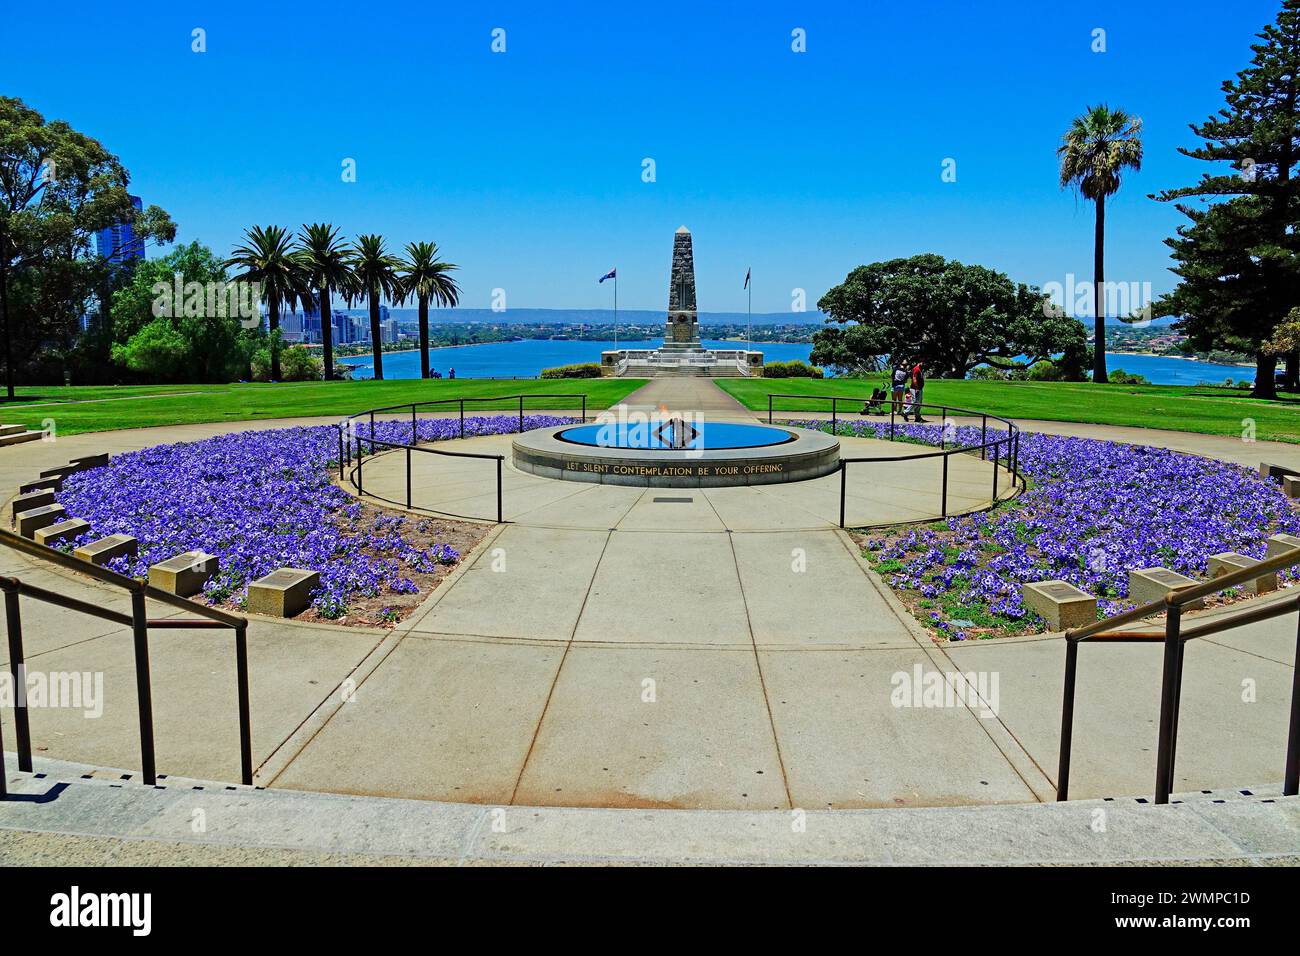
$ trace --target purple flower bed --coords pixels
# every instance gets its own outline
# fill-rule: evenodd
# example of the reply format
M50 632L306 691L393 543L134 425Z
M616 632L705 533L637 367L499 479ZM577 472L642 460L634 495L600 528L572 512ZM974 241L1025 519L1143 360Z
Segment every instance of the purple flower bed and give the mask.
M123 573L144 578L149 566L189 550L202 550L220 558L220 572L204 588L208 601L242 605L250 581L285 566L320 571L321 583L311 604L323 617L340 617L355 598L386 593L410 594L420 590L410 577L459 560L459 553L448 544L414 545L412 537L427 539L430 520L385 512L362 504L330 481L338 465L338 431L329 425L243 432L194 442L158 446L116 456L108 466L70 475L57 497L69 515L88 520L93 531L66 545L67 549L106 535L124 532L140 540L138 557L117 559L109 566ZM477 416L465 419L465 435L507 434L519 430L517 416ZM459 436L459 421L425 419L416 427L421 442L445 440ZM396 442L410 441L410 422L377 421L373 438ZM525 429L568 423L570 419L526 415ZM357 428L360 436L372 438L368 421Z
M1205 577L1209 556L1229 550L1258 558L1265 556L1267 537L1278 532L1300 534L1300 513L1277 485L1240 466L1158 448L1025 432L1020 438L1019 467L1032 486L1016 500L987 513L949 520L867 539L867 553L892 587L908 594L922 620L944 635L964 640L967 629L1014 632L1042 629L1042 622L1021 604L1021 583L1058 577L1098 596L1099 611L1106 616L1128 607L1128 571L1162 565L1192 577ZM886 437L888 423L852 422L839 426L837 433L862 437ZM938 425L899 425L904 440L937 446ZM962 445L980 444L980 428L963 425L948 435ZM805 427L827 427L824 422L804 422Z

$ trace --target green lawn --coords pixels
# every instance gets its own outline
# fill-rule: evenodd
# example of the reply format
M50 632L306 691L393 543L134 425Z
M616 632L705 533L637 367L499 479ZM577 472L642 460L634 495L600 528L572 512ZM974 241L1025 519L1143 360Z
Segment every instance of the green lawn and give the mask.
M429 380L405 379L385 381L226 384L222 385L19 387L15 401L0 400L0 423L21 424L37 430L51 419L57 434L67 435L107 430L173 424L315 416L344 416L375 407L450 398L483 398L509 395L586 394L589 413L616 403L645 382L637 379L519 380ZM525 401L526 410L578 408L579 400L550 400L536 396ZM473 403L474 411L517 408L517 402Z
M1249 419L1254 421L1256 439L1300 442L1300 397L1289 396L1277 401L1253 400L1242 391L1201 386L1129 386L1080 383L1004 382L932 380L925 386L925 402L955 406L1017 418L1134 426L1223 435L1243 435ZM749 408L766 411L769 393L866 398L873 387L882 384L883 376L864 380L810 379L719 379L717 384ZM830 411L830 402L774 399L775 409ZM841 409L857 412L853 406L841 405Z

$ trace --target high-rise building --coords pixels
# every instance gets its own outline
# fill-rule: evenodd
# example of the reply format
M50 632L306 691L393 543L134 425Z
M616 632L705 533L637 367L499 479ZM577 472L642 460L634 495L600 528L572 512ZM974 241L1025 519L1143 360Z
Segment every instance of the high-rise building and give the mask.
M136 236L131 222L120 222L99 231L95 235L95 241L97 254L112 263L116 264L135 259L145 259L144 242ZM142 202L139 196L129 196L130 201L135 210L142 211Z

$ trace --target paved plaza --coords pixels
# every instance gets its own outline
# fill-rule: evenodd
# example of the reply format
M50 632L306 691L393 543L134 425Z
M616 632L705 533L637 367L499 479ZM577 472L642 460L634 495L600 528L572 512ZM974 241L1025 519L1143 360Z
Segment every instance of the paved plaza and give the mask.
M416 612L390 631L254 619L250 628L253 741L258 784L284 788L499 805L736 810L909 807L1028 803L1053 800L1065 647L1057 635L936 646L862 560L815 481L782 487L671 490L588 485L510 474L506 518ZM1295 635L1293 618L1285 617L1196 642L1187 658L1176 790L1195 790L1274 781L1281 771ZM1083 798L1149 793L1153 783L1160 655L1158 646L1082 647L1071 796ZM57 709L30 712L38 755L129 769L139 764L130 631L78 621L28 600L23 617L30 669L104 672L106 707L98 720ZM212 781L238 779L233 649L225 632L162 630L151 634L159 770ZM3 456L0 474L8 490L72 456L219 434L239 426L214 424L73 436ZM898 707L890 697L897 681L936 673L998 676L959 707ZM125 598L81 578L3 551L0 572L125 610ZM440 493L474 505L478 478L468 473L416 473L421 494ZM712 383L684 381L708 416L745 417ZM398 477L382 455L367 463L367 492L392 493ZM1295 462L1299 448L1258 443L1248 455ZM1144 431L1146 441L1205 443L1211 439ZM629 402L655 405L665 398L663 380ZM1239 687L1248 679L1258 688L1256 702L1243 704ZM501 438L450 443L485 449ZM924 497L919 483L904 500Z

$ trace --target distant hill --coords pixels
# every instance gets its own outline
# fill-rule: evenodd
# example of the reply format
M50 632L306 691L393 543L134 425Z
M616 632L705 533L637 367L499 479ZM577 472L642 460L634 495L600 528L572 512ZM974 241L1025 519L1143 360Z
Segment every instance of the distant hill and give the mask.
M500 325L519 324L611 324L615 321L613 309L578 310L514 308L499 312L488 309L430 309L430 321L436 323L487 323ZM825 318L819 311L800 313L753 313L752 320L755 325L821 325ZM666 319L666 311L619 309L618 323L633 325L661 325ZM748 316L742 312L722 312L718 313L699 313L701 325L716 325L744 323ZM417 315L415 308L392 308L390 316L404 322L416 321ZM365 316L365 308L334 309L358 316Z

